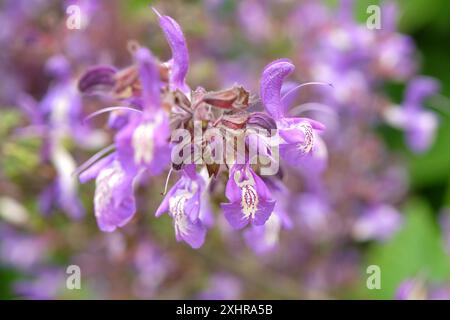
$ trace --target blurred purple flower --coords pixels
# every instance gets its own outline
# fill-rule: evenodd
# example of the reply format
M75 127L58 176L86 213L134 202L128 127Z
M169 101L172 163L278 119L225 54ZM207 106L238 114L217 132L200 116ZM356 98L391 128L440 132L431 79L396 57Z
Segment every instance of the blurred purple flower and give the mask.
M242 288L241 283L237 278L229 274L223 273L218 273L209 278L207 288L200 293L198 297L199 299L212 300L226 300L239 299L242 292Z
M31 279L27 280L22 280L14 284L14 291L20 296L28 299L43 300L56 299L63 288L65 284L65 280L63 272L60 270L52 268L48 268L37 271Z
M437 117L433 112L423 110L423 103L426 98L438 92L439 86L435 79L424 77L415 77L409 84L407 88L403 103L401 108L396 107L392 107L386 110L385 117L390 124L398 128L405 130L408 146L415 152L424 152L430 147L433 142L438 123Z
M401 227L403 220L402 216L396 209L389 205L385 204L377 205L368 208L355 222L353 229L353 235L356 239L361 241L372 240L385 241L391 238Z

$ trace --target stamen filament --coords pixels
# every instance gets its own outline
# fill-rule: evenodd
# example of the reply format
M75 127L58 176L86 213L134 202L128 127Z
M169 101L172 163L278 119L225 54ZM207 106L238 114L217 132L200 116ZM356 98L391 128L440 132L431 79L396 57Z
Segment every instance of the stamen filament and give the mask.
M165 186L163 193L160 194L163 196L165 196L167 192L168 187L168 183L171 175L173 171L173 168L171 167L166 179Z
M296 91L305 86L312 85L321 85L333 87L334 86L330 83L322 82L306 82L308 83L303 83L291 89L285 94L283 96L281 99L282 104L291 94L292 94Z
M104 113L120 110L133 111L138 113L142 113L142 111L134 108L122 106L117 106L113 107L108 107L97 111L87 116L83 121L83 123L84 123L93 118Z
M114 150L115 146L116 145L112 144L104 148L95 154L76 169L72 174L72 176L77 176L87 169L110 151Z

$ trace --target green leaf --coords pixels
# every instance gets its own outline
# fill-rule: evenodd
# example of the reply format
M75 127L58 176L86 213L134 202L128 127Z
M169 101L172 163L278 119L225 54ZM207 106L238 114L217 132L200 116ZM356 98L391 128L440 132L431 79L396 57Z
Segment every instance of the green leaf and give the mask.
M450 280L450 259L445 250L440 236L439 229L433 218L430 208L425 202L418 200L412 200L405 207L405 223L401 231L388 243L373 245L368 252L366 266L364 266L364 273L367 266L372 265L378 265L381 269L381 290L370 290L365 287L366 283L362 280L362 294L371 298L392 299L399 284L406 279L412 277L421 276L428 280L437 281Z

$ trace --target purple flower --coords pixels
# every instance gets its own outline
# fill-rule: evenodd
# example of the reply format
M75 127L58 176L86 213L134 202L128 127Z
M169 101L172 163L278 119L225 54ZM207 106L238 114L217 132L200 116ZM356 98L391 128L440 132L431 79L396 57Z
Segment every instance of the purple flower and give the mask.
M0 259L3 264L9 265L24 271L31 270L41 263L47 256L47 240L43 237L29 235L17 232L16 230L7 226L0 225Z
M356 239L365 241L366 240L373 239L381 241L385 241L392 237L394 233L398 231L402 224L403 220L401 214L396 209L389 205L378 205L368 209L364 214L359 217L355 223L353 229L353 234Z
M268 39L272 33L272 29L271 22L268 16L268 12L270 12L270 9L265 1L251 0L244 0L239 3L237 12L238 18L243 30L246 34L248 39L257 43Z
M316 131L324 130L324 126L318 122L307 118L291 117L287 117L287 107L283 100L302 85L292 89L282 97L281 94L283 82L286 77L293 72L295 67L288 59L281 59L273 62L266 66L261 77L260 94L261 98L268 113L276 120L279 134L283 141L280 145L280 153L285 160L292 166L298 166L304 156L312 153L315 145L316 135Z
M204 181L202 177L195 172L195 165L184 167L183 174L180 179L169 191L163 200L156 212L157 218L166 212L172 217L177 241L184 241L189 244L192 248L198 248L202 246L204 242L206 234L206 228L202 220L201 209L201 198L204 187Z
M439 86L435 79L424 77L415 77L409 84L407 88L403 104L401 108L390 108L386 110L385 115L387 122L398 128L405 130L407 142L410 148L415 152L423 152L427 150L433 142L438 123L437 116L432 112L423 110L423 101L429 96L434 94L438 91Z
M40 205L43 213L47 213L54 207L59 207L71 217L75 219L84 216L84 209L77 193L77 183L72 174L76 167L75 161L64 145L64 139L70 135L78 145L85 148L96 146L103 143L104 136L95 132L88 127L82 125L82 108L81 99L71 78L71 66L65 57L58 55L47 59L46 69L56 80L39 103L26 94L21 94L17 100L18 104L29 118L30 127L22 129L34 129L43 141L41 151L42 162L51 162L57 173L55 181L40 194ZM89 135L89 139L85 138Z
M118 227L122 227L131 220L136 210L135 200L133 192L133 186L134 176L129 175L123 168L117 158L115 152L94 164L82 173L79 178L82 183L94 178L96 179L96 187L94 199L95 214L99 228L105 232L112 232Z
M137 274L136 280L134 286L134 290L139 297L146 298L154 296L164 280L173 268L173 261L158 248L153 242L143 238L138 244L134 253L133 263Z
M141 114L135 114L131 115L127 125L118 132L115 138L117 150L118 158L124 168L132 175L137 174L138 170L142 168L148 169L153 174L160 174L169 162L170 158L170 150L168 142L169 136L169 125L166 113L161 109L160 94L161 85L156 62L149 50L142 48L137 51L136 56L139 68L139 73L142 89L142 106L143 110Z
M264 225L273 211L275 205L275 201L271 199L271 195L269 190L263 181L252 169L249 164L241 165L236 164L231 168L228 182L226 186L226 196L231 203L222 203L221 207L227 220L234 229L242 229L249 223L259 226Z

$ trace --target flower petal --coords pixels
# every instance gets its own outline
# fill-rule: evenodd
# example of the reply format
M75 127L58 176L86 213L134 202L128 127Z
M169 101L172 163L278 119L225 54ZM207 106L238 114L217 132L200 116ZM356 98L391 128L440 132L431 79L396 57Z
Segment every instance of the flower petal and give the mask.
M244 228L249 222L250 218L245 216L242 211L241 203L239 202L235 202L231 203L221 203L220 205L223 211L225 217L231 226L236 230Z
M203 244L205 239L206 233L206 229L203 225L199 219L191 221L188 216L184 216L181 220L175 222L175 229L176 237L177 241L184 241L190 245L194 249L200 248Z
M144 109L151 110L155 110L159 108L161 103L160 100L160 91L161 85L159 76L159 72L158 68L156 64L156 60L148 49L144 48L139 48L135 54L135 58L137 61L139 69L139 74L142 87L142 96L144 105Z
M136 210L132 184L133 180L125 172L118 161L114 161L111 165L101 170L96 180L96 188L94 200L95 213L98 225L101 230L107 232L112 232L118 227L122 227L131 220Z
M266 66L261 76L260 91L260 95L266 109L269 114L276 119L281 118L285 113L284 107L281 101L281 90L284 79L295 69L294 65L287 59L281 59L273 62Z
M275 202L274 200L270 200L260 199L258 205L258 209L255 214L254 217L253 221L252 221L254 225L259 226L264 225L271 215L275 206Z
M159 18L159 24L165 35L167 41L171 49L172 53L170 81L170 85L175 89L179 89L184 92L190 92L185 82L185 79L188 71L189 63L189 57L188 50L185 38L181 29L177 22L169 16L161 15L155 10Z

